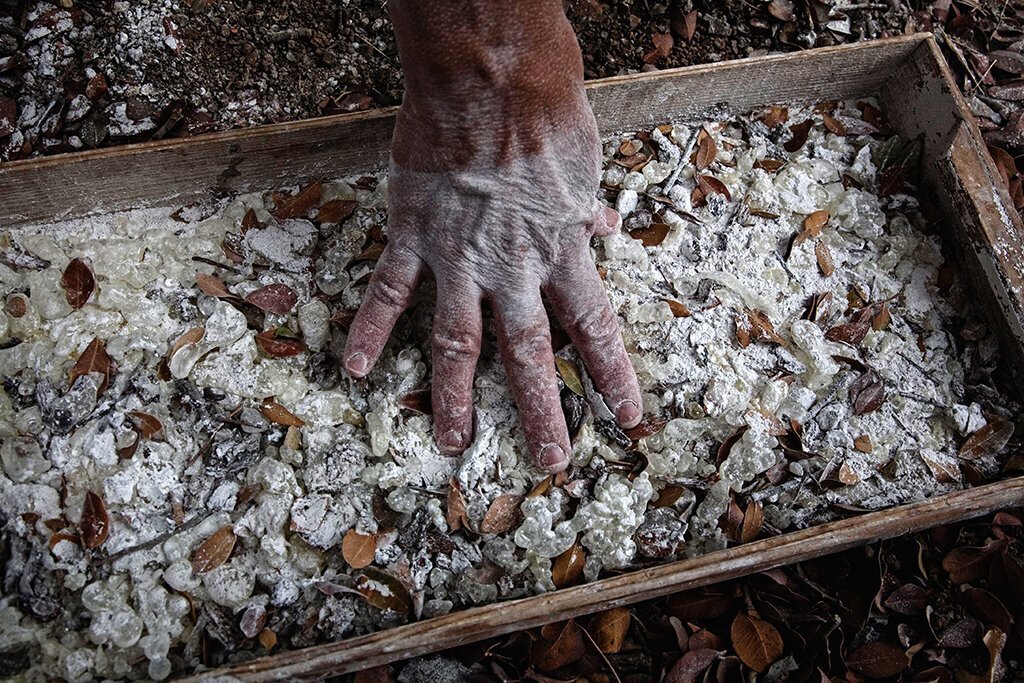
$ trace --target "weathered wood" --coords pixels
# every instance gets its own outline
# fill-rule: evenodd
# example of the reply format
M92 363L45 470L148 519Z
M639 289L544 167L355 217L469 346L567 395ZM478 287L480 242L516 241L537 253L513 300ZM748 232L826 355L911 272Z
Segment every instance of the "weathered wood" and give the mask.
M881 90L880 97L888 118L897 132L906 139L922 138L924 148L921 169L926 188L942 213L953 220L941 221L938 226L955 262L964 268L973 298L985 320L1000 339L1005 368L1015 376L1018 393L1024 389L1024 228L992 159L984 148L983 139L968 105L956 87L935 42L927 41L917 47L912 58L904 61L888 78Z
M946 524L972 518L1000 508L1024 503L1024 476L942 496L934 499L825 524L686 560L638 571L539 596L479 607L331 644L297 650L193 676L184 680L197 682L220 676L246 681L314 680L384 664L561 620L736 578Z
M377 171L386 165L395 109L384 109L197 136L192 138L159 141L0 164L0 227L65 219L141 207L180 206L226 193L259 191L326 178ZM926 37L919 35L796 53L611 78L588 83L588 92L602 133L638 128L652 123L744 111L773 102L806 102L862 96L876 91L887 74L919 47Z

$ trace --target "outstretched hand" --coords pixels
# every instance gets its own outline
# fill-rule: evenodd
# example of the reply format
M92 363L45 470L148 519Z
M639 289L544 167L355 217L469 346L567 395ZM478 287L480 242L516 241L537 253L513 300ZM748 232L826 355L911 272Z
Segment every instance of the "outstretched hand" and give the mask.
M589 238L619 230L621 218L596 200L601 158L598 132L579 78L564 95L557 121L542 101L535 107L504 107L504 103L427 105L409 89L396 123L389 180L389 242L371 278L364 301L352 324L342 361L352 377L369 374L421 278L430 270L437 283L437 298L432 341L432 395L436 442L444 453L459 455L473 439L473 380L483 332L481 304L486 299L492 307L500 352L519 413L528 449L539 468L555 473L567 467L571 445L561 407L548 319L541 299L542 291L583 359L598 390L621 426L631 428L641 420L641 396L635 375L623 345L618 323L590 254ZM527 96L521 91L504 94L510 97Z

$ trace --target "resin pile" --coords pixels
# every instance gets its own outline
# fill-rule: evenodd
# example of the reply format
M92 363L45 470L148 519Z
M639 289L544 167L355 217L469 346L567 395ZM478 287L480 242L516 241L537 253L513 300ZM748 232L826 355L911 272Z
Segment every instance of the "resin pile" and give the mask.
M848 514L918 500L996 476L1017 415L1015 405L992 386L997 341L970 311L968 298L913 194L918 144L891 135L870 102L801 109L776 108L727 121L669 125L608 140L602 192L624 214L624 230L593 245L644 392L645 422L625 434L614 426L572 349L555 335L563 402L575 449L571 470L551 479L524 460L520 427L491 338L486 342L476 381L477 433L462 458L445 458L434 447L429 394L432 291L423 289L372 375L354 383L338 370L337 358L386 236L386 179L363 177L170 211L150 210L10 231L0 244L5 310L0 316L2 593L0 597L0 660L3 670L29 679L160 678L350 636L487 602L546 591L637 566L692 556Z

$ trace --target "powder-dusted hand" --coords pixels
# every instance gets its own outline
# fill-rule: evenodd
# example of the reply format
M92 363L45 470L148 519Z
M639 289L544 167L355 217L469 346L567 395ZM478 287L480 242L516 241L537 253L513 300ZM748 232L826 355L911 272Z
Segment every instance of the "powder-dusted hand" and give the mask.
M590 237L620 229L619 216L596 200L601 159L598 132L583 89L582 63L577 42L558 0L533 0L511 3L462 0L433 3L392 0L391 10L406 80L406 94L396 122L389 180L389 241L370 282L364 301L352 325L342 361L353 377L364 377L372 368L419 281L429 271L438 282L432 346L432 390L436 440L444 453L460 454L473 439L472 386L483 333L481 306L486 299L493 309L500 350L531 454L540 468L554 472L566 468L571 445L561 409L548 320L541 297L543 291L620 425L629 428L641 420L639 387L622 342L620 330L589 251Z

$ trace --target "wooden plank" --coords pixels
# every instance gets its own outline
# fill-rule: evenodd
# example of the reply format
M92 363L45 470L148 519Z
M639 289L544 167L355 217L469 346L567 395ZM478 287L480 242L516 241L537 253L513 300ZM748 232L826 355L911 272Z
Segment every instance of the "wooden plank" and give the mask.
M395 109L373 111L168 140L0 164L0 227L58 220L141 207L178 206L226 193L258 191L314 180L375 171L386 165ZM670 119L688 120L711 112L738 112L776 102L817 101L828 98L861 96L875 91L890 72L925 40L923 34L818 50L610 78L589 83L588 90L601 131L616 132Z
M691 559L642 570L538 596L478 607L391 629L330 644L291 651L241 664L198 674L184 680L197 683L218 676L247 681L313 680L368 668L549 623L687 590L835 553L882 540L980 516L993 510L1024 504L1024 476L896 508L832 522Z
M952 249L957 263L963 266L971 292L985 320L1000 339L1005 368L1014 374L1016 391L1024 393L1024 226L985 146L982 135L966 102L953 81L947 66L934 41L930 40L919 45L912 57L901 64L881 89L881 98L889 119L899 134L908 139L922 136L924 148L922 173L932 200L950 220L940 223L946 244Z

